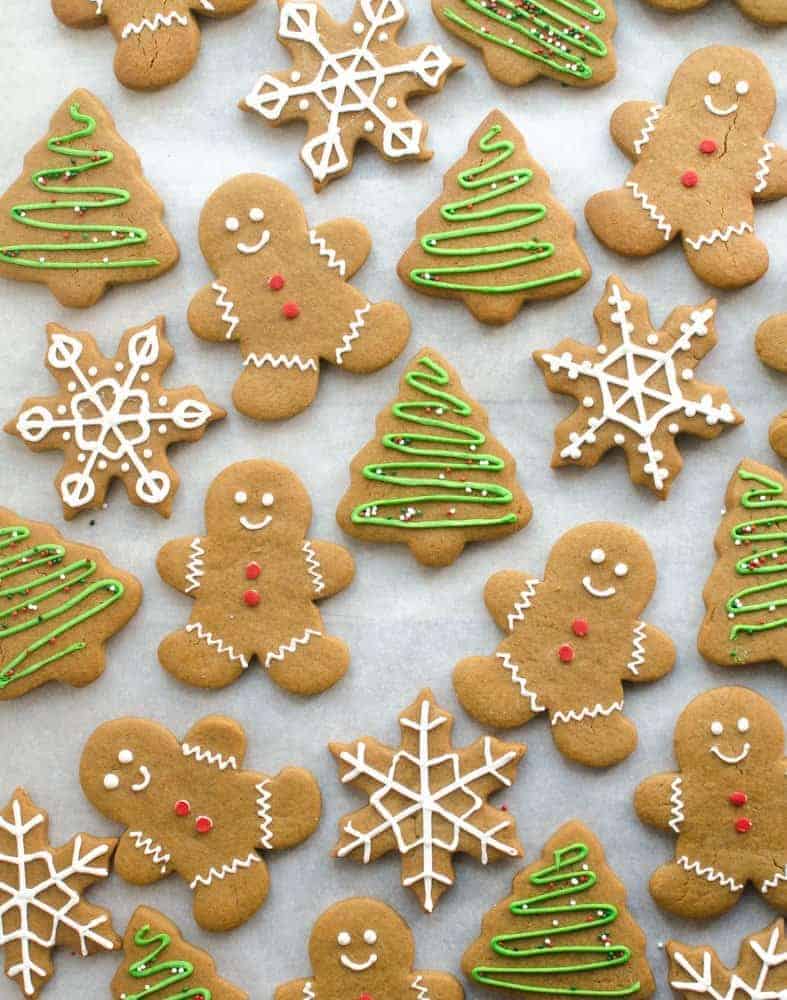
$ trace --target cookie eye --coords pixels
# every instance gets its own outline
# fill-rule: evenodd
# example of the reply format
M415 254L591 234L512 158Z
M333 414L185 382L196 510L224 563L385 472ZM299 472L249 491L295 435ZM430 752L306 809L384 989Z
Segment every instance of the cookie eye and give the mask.
M337 943L342 947L346 947L350 944L352 939L350 934L345 931L341 931L337 936Z
M747 717L740 717L737 723L737 728L740 733L747 733L750 728L750 723Z
M114 790L118 788L120 784L120 779L115 773L108 773L104 775L103 783L105 790Z
M717 70L712 70L708 75L707 79L709 84L713 86L717 86L721 84L722 78L722 74Z
M749 93L750 89L750 84L746 80L741 80L736 83L736 93L741 96L744 96Z
M267 492L262 495L262 505L267 508L272 507L274 503L274 496L271 492Z
M590 559L593 563L598 565L604 562L606 558L606 554L604 550L600 548L597 548L592 551L590 555Z
M614 574L619 577L623 577L627 576L629 572L629 568L627 564L621 562L616 565L614 569Z
M225 228L230 232L237 232L240 227L240 223L237 217L230 216L225 219Z
M367 944L372 945L377 942L377 935L375 931L371 929L367 929L363 934L364 940Z
M248 499L248 494L244 491L237 491L234 496L234 502L239 505L245 504Z
M721 736L724 731L724 727L721 722L716 720L712 722L710 727L711 733L715 736Z
M127 749L122 749L118 754L118 759L119 763L124 764L129 764L133 762L134 758L133 752Z
M249 212L249 219L254 222L258 222L262 221L265 217L265 213L261 208L257 207L253 207Z

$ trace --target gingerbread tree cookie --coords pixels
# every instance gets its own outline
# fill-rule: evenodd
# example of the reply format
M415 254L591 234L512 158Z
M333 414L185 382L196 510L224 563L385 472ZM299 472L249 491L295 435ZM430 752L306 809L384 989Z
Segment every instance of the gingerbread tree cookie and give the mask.
M196 335L208 341L239 344L244 365L232 396L238 410L259 420L283 419L299 413L313 402L318 389L321 360L354 373L370 373L385 366L401 353L410 335L410 321L402 307L390 302L372 303L348 281L363 265L371 250L371 238L364 226L352 219L337 219L310 229L302 206L291 189L264 175L248 174L233 178L213 193L202 211L199 230L201 248L217 279L194 296L189 309L189 324Z
M633 483L649 487L659 499L666 499L683 463L676 441L677 434L688 433L708 440L717 437L727 425L738 425L744 419L729 403L726 389L695 380L695 367L717 345L714 299L699 307L684 306L674 309L659 332L652 325L646 298L631 292L617 277L611 276L594 314L600 341L595 348L567 338L550 351L536 351L533 355L551 391L574 397L577 409L556 428L553 467L574 465L592 469L609 449L623 447Z
M657 988L647 961L645 936L626 908L627 893L623 885L607 865L602 845L589 829L576 820L563 825L547 842L541 857L514 877L511 895L484 916L480 937L466 950L461 964L468 979L505 997L522 992L550 996L646 998L655 994Z
M347 1000L354 997L381 998L388 1000L463 1000L464 992L456 979L446 973L430 971L413 971L415 943L411 930L395 910L378 900L356 897L333 905L319 917L313 928L309 944L313 973L309 978L286 983L277 988L274 1000Z
M330 749L339 764L342 784L353 783L368 797L370 804L340 820L340 839L333 854L367 864L396 849L402 856L402 884L414 892L425 910L431 913L443 893L454 883L453 854L469 853L483 864L522 855L522 848L516 834L516 824L507 812L492 807L486 801L496 790L511 787L527 747L486 736L463 750L454 751L451 739L453 716L439 707L428 688L399 717L402 735L400 748L393 749L367 736L348 744L330 743Z
M133 914L124 937L125 962L119 968L111 984L113 1000L139 1000L169 990L161 996L173 1000L248 1000L248 994L219 977L213 960L206 952L188 943L182 936L177 926L156 910L141 905Z
M9 510L0 507L0 702L18 697L52 680L80 687L93 682L104 670L106 641L125 626L139 607L143 590L135 577L114 567L99 549L70 542L49 525L25 520Z
M176 442L200 440L209 424L226 416L224 410L208 402L202 392L193 386L173 390L160 382L175 353L166 338L164 317L157 317L151 323L125 331L114 358L103 356L91 334L73 332L56 324L48 324L47 366L61 388L57 396L28 398L17 416L6 424L5 431L20 438L32 451L63 450L65 461L55 482L67 521L83 510L102 508L112 478L121 478L132 504L151 507L168 518L180 479L168 461L167 448Z
M735 0L736 4L745 15L760 24L772 26L787 24L787 9L783 0ZM711 0L646 0L653 6L666 11L681 13L697 10L709 4Z
M755 53L737 47L712 46L696 51L682 63L672 80L665 105L644 101L625 102L613 114L611 128L613 140L635 164L623 187L592 196L586 207L586 219L599 240L612 250L635 257L652 255L680 236L688 263L698 277L720 288L738 288L756 281L768 270L769 256L765 244L756 236L754 226L754 201L772 201L787 196L787 151L765 137L776 107L776 91L768 70Z
M674 743L679 771L647 778L636 790L635 807L641 821L676 834L675 860L659 868L650 880L651 895L662 908L681 917L707 920L729 911L738 901L747 883L751 883L769 905L787 912L787 841L784 739L784 725L774 707L760 695L743 687L713 689L694 699L678 718Z
M225 18L239 13L256 4L256 0L52 0L52 9L59 20L68 26L78 28L91 28L108 24L118 44L114 65L117 79L127 87L140 90L155 90L180 80L191 70L198 56L201 40L200 30L195 15L211 18Z
M787 313L772 317L761 325L756 334L756 349L761 361L770 368L778 372L787 373ZM772 448L782 459L787 459L787 411L775 418L771 424L769 437Z
M315 191L351 170L356 145L362 140L376 147L389 160L411 159L428 160L434 155L426 147L427 124L414 117L408 106L409 97L441 91L450 74L463 67L464 61L451 58L441 46L432 44L401 47L396 39L409 16L403 0L357 0L350 20L341 23L334 20L319 0L280 0L279 39L293 58L291 70L262 74L240 105L243 110L258 112L274 127L300 119L308 124L308 137L300 156L312 175Z
M623 682L642 683L655 681L671 671L676 653L672 642L663 632L639 619L655 588L656 568L649 547L637 533L622 525L596 522L580 526L565 534L552 549L543 581L526 573L505 570L490 577L485 589L485 602L493 618L507 636L492 657L471 657L456 665L453 683L463 707L482 724L496 729L522 726L540 714L548 713L556 746L566 757L591 767L607 767L626 759L637 746L637 729L624 714Z
M263 852L291 848L307 840L318 826L321 810L320 792L314 777L306 770L289 767L274 776L242 769L247 743L244 729L231 719L210 715L193 725L182 743L167 728L148 720L125 718L102 724L90 737L81 756L80 779L85 795L102 814L127 828L119 841L115 859L115 872L134 885L149 885L176 871L193 891L194 918L201 927L214 931L230 930L248 920L265 901L270 882Z
M529 83L542 74L563 84L578 87L592 87L606 83L616 75L616 61L612 40L617 23L614 0L541 0L524 3L514 0L431 0L434 14L447 30L451 31L469 44L481 50L486 68L492 77L508 85L519 86Z
M119 136L113 119L102 103L87 90L77 90L64 101L51 120L48 136L32 148L25 158L22 174L0 199L0 277L46 284L54 296L65 306L86 307L94 305L111 285L127 284L157 277L174 267L180 257L177 245L162 221L163 203L144 177L137 153ZM77 0L90 6L89 0Z
M79 834L63 847L55 848L48 843L48 814L37 807L22 788L18 788L5 808L0 813L0 949L5 949L5 970L8 977L17 983L24 997L36 998L54 973L51 952L56 947L67 948L83 957L103 950L110 951L120 946L108 910L88 903L81 897L96 880L107 878L116 841Z
M355 537L372 541L406 543L415 557L426 565L445 566L456 560L468 542L494 540L524 528L533 514L530 502L517 483L515 460L489 432L487 411L467 395L455 370L435 351L426 347L411 361L401 381L397 400L379 414L376 424L377 440L366 445L351 462L351 484L337 510L337 519L342 528Z
M565 296L578 290L590 279L590 266L576 239L575 221L551 193L549 176L529 154L523 137L500 110L490 113L469 141L467 153L447 174L442 194L417 219L417 238L400 260L397 271L403 281L420 292L434 297L459 299L480 322L496 325L511 322L525 302Z
M715 542L718 561L707 582L703 594L707 611L699 634L698 647L704 657L722 666L739 666L776 660L787 668L787 531L787 480L777 471L747 458L738 466L728 486L724 511Z
M203 687L222 687L237 679L249 666L255 655L274 682L287 690L301 695L320 693L336 683L346 672L350 654L344 641L326 634L316 603L346 589L354 575L354 561L347 550L331 542L307 539L306 534L311 518L311 502L300 480L286 467L275 462L247 461L229 467L212 483L205 502L206 534L173 540L160 551L157 566L164 581L195 600L189 624L166 637L158 648L161 664L180 680Z

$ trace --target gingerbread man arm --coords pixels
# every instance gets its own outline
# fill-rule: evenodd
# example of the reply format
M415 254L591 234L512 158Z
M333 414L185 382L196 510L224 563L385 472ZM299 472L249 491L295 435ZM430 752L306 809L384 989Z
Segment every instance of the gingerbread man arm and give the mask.
M119 839L113 861L113 867L116 874L129 883L140 886L149 885L166 878L170 873L168 867L169 855L164 846L157 843L141 830L126 830Z
M303 1000L303 998L315 994L307 992L307 987L312 988L314 982L307 979L302 979L289 982L278 986L276 990L274 1000Z
M464 991L460 984L453 976L444 973L430 972L414 972L411 987L417 997L419 988L427 990L423 995L432 1000L464 1000Z
M358 221L346 218L340 218L320 225L310 231L309 238L323 259L327 268L336 268L341 277L346 280L352 278L367 260L372 248L371 236L366 228Z
M266 782L266 790L269 794L265 807L269 812L270 819L267 840L263 845L272 850L280 850L295 846L308 839L318 826L322 809L322 802L319 786L310 772L296 767L287 767Z
M623 669L622 676L624 680L636 683L646 683L654 681L664 676L672 670L677 655L673 641L660 629L642 622L636 622L633 628L631 654Z
M212 342L237 341L240 335L238 330L240 319L235 310L235 299L229 287L222 281L218 279L211 284L205 286L192 298L188 312L189 325L194 334L204 340Z
M767 164L769 171L766 178L767 184L763 190L755 195L756 199L762 201L770 201L779 199L787 196L787 148L773 145L770 149L770 159Z
M523 621L525 613L532 606L537 587L541 582L538 578L515 571L501 571L490 577L485 586L484 598L487 609L500 629L508 633L512 632L518 623Z
M190 5L191 9L200 14L206 17L219 18L228 17L241 12L254 5L257 0L191 0Z
M641 101L630 101L619 106L612 115L610 129L613 140L625 155L635 162L639 159L657 124L661 106L653 102Z
M156 563L159 574L164 581L175 589L189 596L196 597L201 584L201 579L204 574L204 560L207 544L207 540L198 536L190 536L173 540L165 544L158 553Z
M676 817L676 788L679 794L681 776L677 773L664 773L645 779L637 788L635 794L635 809L642 822L660 829L668 830Z
M64 24L70 27L83 28L89 28L106 23L106 16L103 12L103 5L102 0L52 0L52 9L56 17Z
M316 601L328 598L344 590L351 582L354 576L355 568L353 558L347 549L332 542L307 539L302 546L312 587L312 599Z
M212 759L220 768L230 766L234 769L242 766L247 747L247 738L241 726L233 720L226 717L216 715L205 717L194 724L185 737L182 746L184 755L192 757L197 760Z

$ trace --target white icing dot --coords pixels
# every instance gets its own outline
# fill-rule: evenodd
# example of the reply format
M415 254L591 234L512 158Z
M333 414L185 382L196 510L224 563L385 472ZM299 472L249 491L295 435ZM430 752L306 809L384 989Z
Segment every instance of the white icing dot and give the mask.
M123 462L120 467L121 471L122 472L126 473L130 471L130 467L129 463L125 462Z
M302 76L300 72L295 70L290 74L290 78L292 82L299 82Z
M299 110L306 111L310 107L310 103L307 98L302 98L299 102Z
M608 349L606 345L601 344L597 346L597 352L601 355L605 355L608 353Z
M161 423L158 427L158 432L163 435L167 433L167 425L163 423Z
M234 500L236 504L241 505L246 503L248 499L248 494L244 491L237 491L234 496Z
M57 413L61 415L67 413L67 408L65 405L61 404L57 406Z
M146 372L143 372L140 376L140 381L144 383L146 383L150 381L150 374Z
M364 33L364 24L360 21L356 21L353 25L353 30L356 35L360 35Z
M647 343L652 346L657 345L659 339L657 334L654 333L647 336Z
M114 790L118 788L120 784L120 779L115 773L106 773L103 779L103 785L106 790Z
M621 433L617 433L614 437L615 444L619 445L623 445L625 442L625 436Z
M341 931L337 936L337 942L340 946L345 947L350 944L352 939L350 934L346 931Z
M123 362L119 361L117 361L114 366L115 371L119 373L119 372L123 372L124 366Z
M668 429L669 433L674 435L678 433L680 429L679 425L673 422L668 425Z
M749 93L750 89L750 84L745 80L741 80L736 83L736 93L740 96L744 96Z
M603 563L606 559L606 555L605 551L601 548L597 548L591 551L590 558L594 564L599 565Z
M691 381L694 377L694 373L692 369L687 369L682 370L681 376L684 381Z
M274 503L274 495L269 492L265 492L262 497L262 506L270 508Z
M148 460L152 458L153 456L153 450L149 448L147 448L143 450L143 457Z
M98 373L98 369L96 366L92 366L88 368L88 373L91 377L95 377Z
M134 755L132 751L127 749L122 749L118 754L118 761L122 764L127 764L132 763L134 759Z
M364 124L364 130L368 133L374 132L375 124L373 120L367 120Z
M397 98L393 97L389 97L386 102L386 104L389 109L393 109L397 107L398 103Z
M230 232L237 232L240 226L240 223L237 217L230 216L225 219L225 228Z
M98 461L97 466L100 470L105 470L108 466L106 460L102 459Z
M254 222L260 222L265 218L265 214L262 208L256 207L252 207L249 212L249 219Z
M750 723L747 717L741 717L737 723L737 727L739 732L744 733L748 732L750 728Z
M65 441L69 441L71 438L71 433L68 431L64 431L62 435L62 439Z
M378 937L375 931L371 929L367 929L363 934L364 940L367 944L372 945L377 942Z
M628 575L629 569L628 565L622 562L616 565L614 569L615 575L619 577L624 577Z
M722 723L718 720L714 720L711 724L710 728L711 732L714 736L718 736L722 735L724 731L724 727Z
M717 86L721 84L722 78L722 74L717 70L712 70L708 75L707 79L709 84L713 86Z
M67 384L67 388L69 392L75 392L77 388L77 383L73 381L71 381Z
M166 396L161 396L158 401L159 405L164 406L168 405L167 404L168 400Z
M389 34L386 32L381 32L379 36L379 40L384 43L388 41L389 39Z
M584 407L589 408L593 408L595 400L590 396L586 396L583 400Z

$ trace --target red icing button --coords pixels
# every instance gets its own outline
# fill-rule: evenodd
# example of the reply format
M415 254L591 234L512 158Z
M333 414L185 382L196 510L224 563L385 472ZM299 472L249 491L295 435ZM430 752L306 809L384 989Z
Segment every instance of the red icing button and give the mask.
M189 815L191 811L190 803L186 800L179 800L175 803L174 810L177 817L185 817Z
M745 834L752 830L753 824L751 820L747 818L741 818L735 822L735 828L738 833Z
M359 1000L373 1000L373 999L370 994L363 993L359 998Z
M578 618L572 622L572 630L576 636L581 637L587 636L589 632L589 625L586 619Z
M729 797L729 802L736 807L741 807L748 803L748 797L746 793L741 791L732 793Z
M300 308L296 302L288 301L284 305L282 310L284 317L291 320L297 318L300 314Z
M699 146L699 150L704 154L709 155L715 153L718 147L714 139L703 139Z
M201 834L209 833L213 828L213 821L207 816L202 815L197 818L195 825L196 831Z
M250 607L255 607L259 605L261 598L259 592L254 589L250 589L244 592L243 599L245 604Z
M575 656L575 652L573 648L570 644L567 643L560 646L558 650L558 656L561 661L565 663L571 662Z
M246 566L245 575L248 580L255 580L261 575L261 567L257 562L253 561Z
M268 281L269 288L274 291L279 291L283 289L285 284L285 280L283 276L279 274L273 274Z
M681 177L681 182L685 188L693 188L698 184L699 180L698 174L693 170L686 170Z

